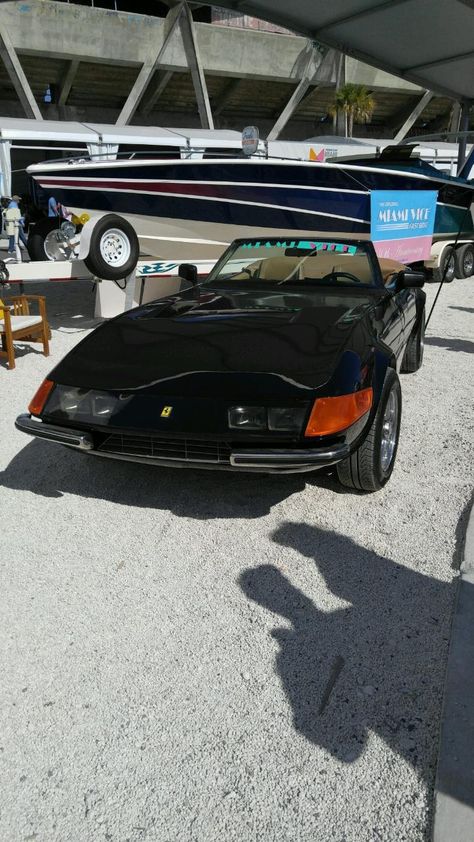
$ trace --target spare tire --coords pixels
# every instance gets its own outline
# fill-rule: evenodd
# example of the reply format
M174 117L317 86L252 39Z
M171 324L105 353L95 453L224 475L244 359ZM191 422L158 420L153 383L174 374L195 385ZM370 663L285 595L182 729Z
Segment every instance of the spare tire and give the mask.
M88 255L84 258L84 263L92 274L105 280L120 280L126 278L136 267L139 256L139 244L137 235L132 225L126 220L116 214L107 214L99 219L91 232Z
M45 251L44 242L47 234L55 229L59 229L63 221L61 217L57 216L43 219L39 222L30 225L27 243L27 248L31 261L44 261L50 259Z

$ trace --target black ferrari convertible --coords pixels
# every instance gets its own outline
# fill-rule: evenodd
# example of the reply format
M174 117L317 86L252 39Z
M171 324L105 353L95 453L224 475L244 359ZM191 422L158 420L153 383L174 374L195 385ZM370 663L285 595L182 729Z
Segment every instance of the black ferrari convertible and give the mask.
M335 465L339 479L346 486L367 491L379 490L390 478L396 456L401 416L401 391L397 370L414 372L422 365L425 297L422 276L395 265L381 266L370 241L293 239L239 240L232 243L204 282L198 284L195 266L185 263L180 268L184 291L139 307L99 326L57 365L31 401L28 414L19 415L15 424L21 431L99 456L168 466L270 472L297 472Z

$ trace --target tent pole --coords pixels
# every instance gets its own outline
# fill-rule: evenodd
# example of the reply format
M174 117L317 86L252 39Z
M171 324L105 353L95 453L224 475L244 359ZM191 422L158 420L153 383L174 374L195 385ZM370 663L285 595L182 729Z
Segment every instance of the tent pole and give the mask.
M465 162L466 154L467 137L464 133L459 139L458 146L458 160L457 173L459 174L461 171ZM461 108L460 131L463 132L468 132L469 128L469 112L471 103L467 101L462 101Z

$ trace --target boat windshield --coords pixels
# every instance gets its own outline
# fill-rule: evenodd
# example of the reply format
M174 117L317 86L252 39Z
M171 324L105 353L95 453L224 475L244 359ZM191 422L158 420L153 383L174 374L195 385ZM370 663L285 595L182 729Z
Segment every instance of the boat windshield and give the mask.
M323 240L291 240L271 239L259 240L239 241L231 246L216 265L208 277L205 285L246 288L263 285L322 286L332 285L356 287L371 287L379 286L367 243Z

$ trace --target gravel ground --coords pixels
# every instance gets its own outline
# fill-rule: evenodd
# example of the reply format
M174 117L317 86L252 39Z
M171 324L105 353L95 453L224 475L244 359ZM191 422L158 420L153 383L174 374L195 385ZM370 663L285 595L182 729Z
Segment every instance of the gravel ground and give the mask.
M1 631L3 643L0 839L6 842L142 842L255 842L356 842L428 840L444 675L462 531L472 486L472 431L474 278L445 286L430 326L422 371L403 377L404 414L398 463L387 489L370 497L341 492L330 476L265 477L162 469L90 458L18 433L12 424L52 365L92 327L93 298L89 284L37 285L46 293L54 331L50 360L33 350L20 353L13 373L0 362L0 477ZM430 300L438 287L426 287Z

